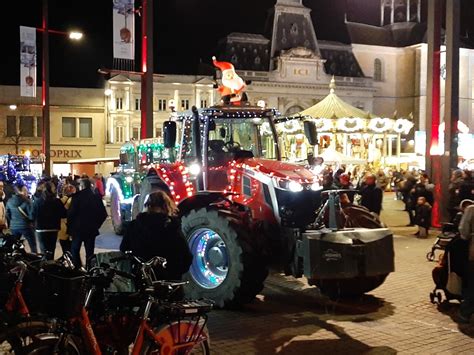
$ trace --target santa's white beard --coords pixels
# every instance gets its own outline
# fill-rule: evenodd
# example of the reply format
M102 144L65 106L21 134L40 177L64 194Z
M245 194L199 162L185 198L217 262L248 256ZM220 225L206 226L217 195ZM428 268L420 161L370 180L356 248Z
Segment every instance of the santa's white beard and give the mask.
M223 85L235 91L237 91L241 89L244 85L244 81L239 77L234 77L234 78L230 80L228 79L222 79L222 81Z

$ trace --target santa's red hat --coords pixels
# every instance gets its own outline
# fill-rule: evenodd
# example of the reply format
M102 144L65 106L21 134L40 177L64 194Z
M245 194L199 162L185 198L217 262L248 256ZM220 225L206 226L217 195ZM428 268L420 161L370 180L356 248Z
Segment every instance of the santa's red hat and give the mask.
M233 64L228 62L217 61L215 56L212 57L212 58L214 66L220 69L222 72L226 70L235 70Z

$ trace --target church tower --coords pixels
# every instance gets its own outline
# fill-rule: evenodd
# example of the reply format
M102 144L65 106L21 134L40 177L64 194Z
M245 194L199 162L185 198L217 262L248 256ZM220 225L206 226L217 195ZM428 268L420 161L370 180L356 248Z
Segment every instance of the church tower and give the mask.
M310 14L311 10L303 5L301 0L278 0L271 12L267 24L267 37L271 38L270 59L270 68L274 69L273 59L280 54L281 51L299 47L303 47L309 49L319 55L319 49L315 32Z

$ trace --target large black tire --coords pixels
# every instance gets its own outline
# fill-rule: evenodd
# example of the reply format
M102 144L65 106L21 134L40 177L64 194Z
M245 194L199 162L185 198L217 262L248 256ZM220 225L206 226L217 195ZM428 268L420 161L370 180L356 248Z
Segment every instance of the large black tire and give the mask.
M57 351L57 344L60 338L56 337L57 338L49 338L43 339L31 344L23 349L21 353L23 355L50 355L54 354L67 355L80 355L85 353L70 339L66 340L65 344Z
M121 235L123 232L123 219L121 213L121 208L120 204L119 191L114 187L112 187L110 193L110 212L112 223L113 229L114 227L114 231L117 235Z
M383 275L380 275L368 277L361 277L349 279L318 280L316 283L322 294L334 299L338 298L342 299L347 298L355 298L373 290L382 285L388 275L387 273Z
M263 283L268 274L266 265L258 251L253 247L248 233L238 220L230 214L213 209L202 208L196 210L192 210L182 218L182 231L187 240L194 258L189 271L183 278L190 283L185 286L185 295L192 299L206 298L214 301L217 307L234 306L250 302L263 288ZM205 271L214 271L208 277L204 277Z

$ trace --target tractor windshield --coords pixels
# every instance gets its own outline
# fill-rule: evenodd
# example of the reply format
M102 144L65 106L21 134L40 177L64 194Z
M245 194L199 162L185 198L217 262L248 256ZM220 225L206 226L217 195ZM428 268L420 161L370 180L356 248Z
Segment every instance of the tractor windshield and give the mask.
M273 135L268 122L261 118L256 118L252 119L232 119L214 120L216 127L209 131L209 145L208 150L210 153L218 151L229 152L241 150L252 152L254 157L270 159L277 159Z

